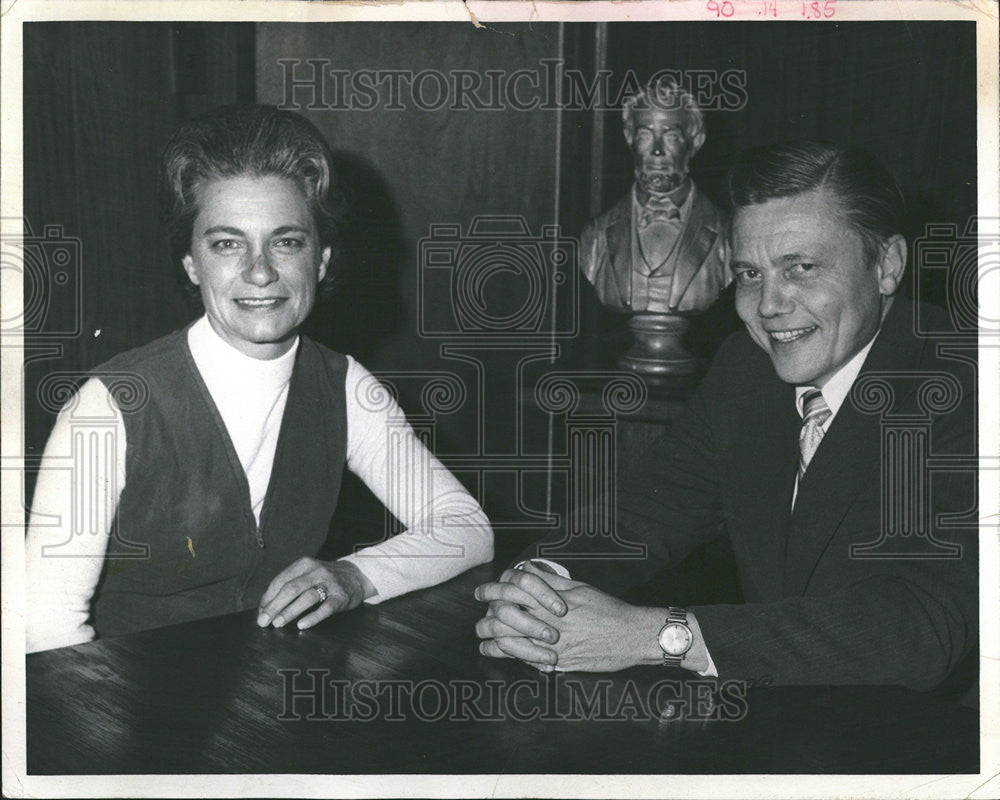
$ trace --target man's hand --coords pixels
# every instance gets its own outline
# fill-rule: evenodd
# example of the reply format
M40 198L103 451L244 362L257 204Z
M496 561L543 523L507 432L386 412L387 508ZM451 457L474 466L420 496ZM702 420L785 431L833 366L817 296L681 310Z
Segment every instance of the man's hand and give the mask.
M640 664L662 664L662 653L655 639L667 616L664 609L633 606L584 583L545 573L529 564L522 569L505 571L498 582L477 587L476 598L490 602L490 611L477 623L476 630L481 639L480 652L491 657L516 657L544 671L616 671ZM698 627L694 624L698 660L683 663L687 669L701 669L703 645Z
M335 613L354 608L376 592L375 588L353 563L342 561L326 562L303 556L273 578L261 600L257 623L261 628L273 623L274 627L280 627L315 606L312 612L298 620L297 627L301 630L309 628ZM326 596L325 600L316 587L321 587Z
M489 603L487 613L476 625L476 633L483 641L479 650L485 655L498 658L511 657L520 659L544 671L552 671L558 656L549 646L559 637L558 629L539 620L539 613L544 610L549 617L557 618L566 612L566 605L553 583L565 588L581 584L540 569L528 561L522 568L506 570L497 581L480 585L474 592L478 600Z
M577 582L575 586L559 591L569 607L567 613L559 618L540 612L540 621L559 627L559 639L551 646L557 655L556 669L562 671L613 672L641 664L656 664L662 662L662 653L655 638L663 622L663 616L659 609L634 606L586 584Z

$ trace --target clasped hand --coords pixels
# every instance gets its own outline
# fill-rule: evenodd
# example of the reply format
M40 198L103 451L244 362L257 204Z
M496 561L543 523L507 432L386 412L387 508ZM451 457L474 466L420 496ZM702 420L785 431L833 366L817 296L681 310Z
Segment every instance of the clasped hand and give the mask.
M301 630L309 628L335 613L351 609L361 604L374 589L356 566L350 562L340 561L326 562L303 556L276 576L271 582L261 599L257 624L262 627L272 624L279 628L315 606L310 613L298 620L297 627ZM326 595L325 600L316 587L321 587Z
M624 602L589 585L540 570L530 562L522 567L505 571L497 581L480 585L475 592L476 599L489 603L487 614L475 624L482 654L497 658L516 657L542 671L617 671L640 663L641 639L644 624L649 626L642 609Z

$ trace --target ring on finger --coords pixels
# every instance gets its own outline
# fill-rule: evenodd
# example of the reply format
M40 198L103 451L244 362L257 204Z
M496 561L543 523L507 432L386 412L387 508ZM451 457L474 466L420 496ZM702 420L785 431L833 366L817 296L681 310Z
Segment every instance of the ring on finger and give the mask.
M316 584L311 587L318 595L320 604L324 603L327 599L328 595L327 591L325 587L319 584Z

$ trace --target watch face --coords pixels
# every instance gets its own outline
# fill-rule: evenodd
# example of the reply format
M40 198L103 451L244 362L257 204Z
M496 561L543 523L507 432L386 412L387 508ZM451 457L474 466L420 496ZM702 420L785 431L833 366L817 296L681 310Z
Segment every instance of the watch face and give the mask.
M680 623L671 623L664 626L661 631L659 637L659 642L661 647L667 655L676 656L685 654L690 648L693 639L692 634L688 627Z

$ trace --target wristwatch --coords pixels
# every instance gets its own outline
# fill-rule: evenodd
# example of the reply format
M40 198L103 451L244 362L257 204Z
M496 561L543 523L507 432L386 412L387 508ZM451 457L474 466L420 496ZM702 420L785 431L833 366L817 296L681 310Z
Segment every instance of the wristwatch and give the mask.
M658 643L663 653L663 660L664 666L673 667L680 667L684 656L691 649L693 642L693 634L687 623L687 609L676 607L669 607L665 624L660 630L657 637Z

